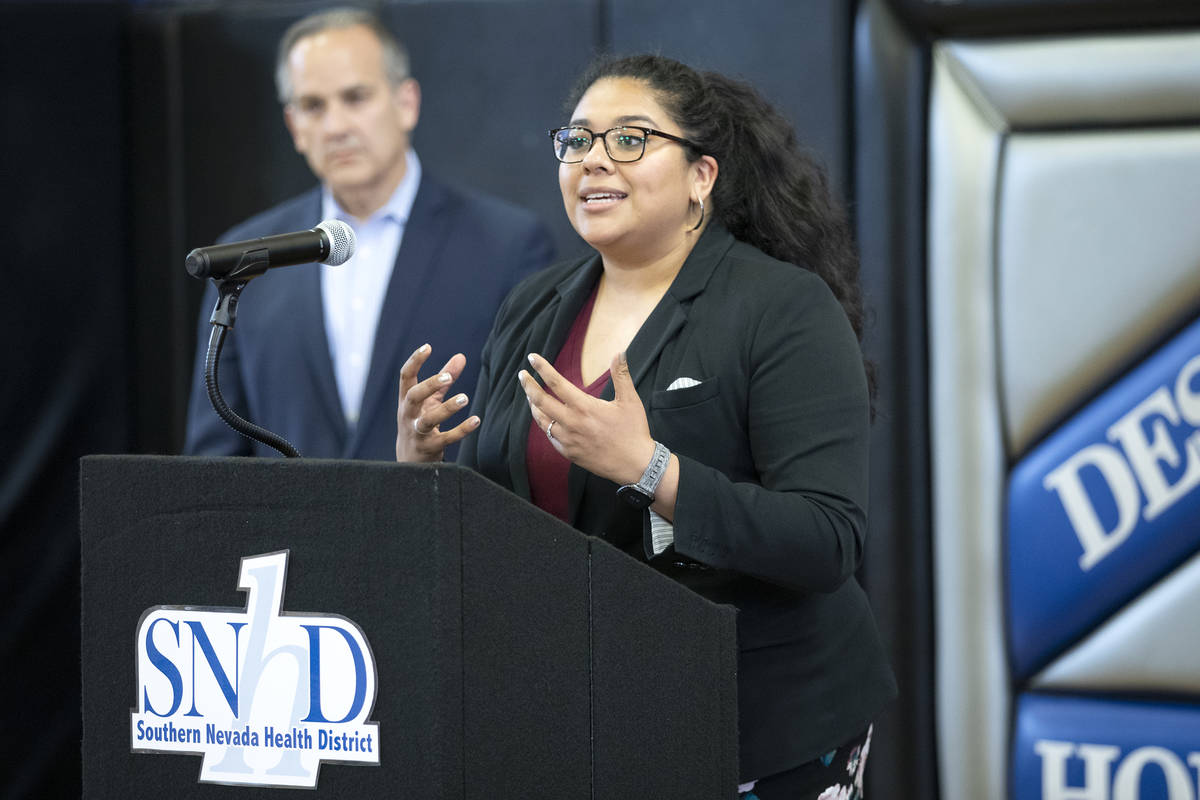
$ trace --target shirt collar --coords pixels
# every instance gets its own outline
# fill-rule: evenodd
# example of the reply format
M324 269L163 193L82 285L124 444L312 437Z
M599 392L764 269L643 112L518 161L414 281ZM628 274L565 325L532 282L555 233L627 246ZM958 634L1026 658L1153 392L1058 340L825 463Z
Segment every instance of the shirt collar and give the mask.
M422 170L421 163L415 151L411 148L406 151L406 170L403 178L386 203L366 220L366 224L385 219L390 219L405 226L412 209L420 182ZM321 192L322 200L322 219L338 219L348 222L353 226L357 224L355 218L343 209L334 197L328 186L323 184Z

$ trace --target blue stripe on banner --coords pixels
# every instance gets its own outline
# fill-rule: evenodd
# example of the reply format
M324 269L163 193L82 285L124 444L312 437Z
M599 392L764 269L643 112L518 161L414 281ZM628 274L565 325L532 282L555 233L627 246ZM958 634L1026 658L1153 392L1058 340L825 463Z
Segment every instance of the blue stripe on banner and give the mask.
M1024 680L1155 581L1200 549L1200 321L1196 321L1081 411L1034 450L1013 470L1009 481L1006 565L1008 600L1007 626L1014 678Z
M1200 705L1145 703L1099 698L1026 694L1018 699L1015 724L1011 797L1015 800L1048 800L1052 798L1112 798L1116 800L1136 800L1194 798L1200 767Z

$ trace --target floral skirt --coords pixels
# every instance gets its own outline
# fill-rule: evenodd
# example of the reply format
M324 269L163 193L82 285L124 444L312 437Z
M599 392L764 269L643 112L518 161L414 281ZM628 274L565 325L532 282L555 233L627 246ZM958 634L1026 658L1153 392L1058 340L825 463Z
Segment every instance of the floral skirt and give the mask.
M873 731L873 725L852 740L819 758L792 769L739 786L739 800L864 800L863 779Z

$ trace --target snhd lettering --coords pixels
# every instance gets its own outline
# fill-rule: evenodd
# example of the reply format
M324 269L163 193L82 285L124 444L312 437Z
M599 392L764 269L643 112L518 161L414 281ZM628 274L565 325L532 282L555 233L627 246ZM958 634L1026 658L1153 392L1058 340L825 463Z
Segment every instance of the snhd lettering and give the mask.
M203 753L200 781L230 784L315 787L321 762L378 764L378 724L368 720L376 698L376 668L367 639L355 623L333 614L305 615L281 612L288 553L283 552L243 559L238 586L249 594L245 610L160 606L146 610L137 630L138 705L131 714L131 748L136 752Z

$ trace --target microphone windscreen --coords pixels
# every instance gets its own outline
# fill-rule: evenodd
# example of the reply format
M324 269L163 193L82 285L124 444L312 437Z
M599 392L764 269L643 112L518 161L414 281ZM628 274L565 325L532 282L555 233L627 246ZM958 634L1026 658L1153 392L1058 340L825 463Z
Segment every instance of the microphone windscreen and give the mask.
M330 253L321 263L333 266L341 265L350 259L354 254L356 247L356 236L350 225L343 221L334 219L322 221L315 228L325 233L330 243Z

